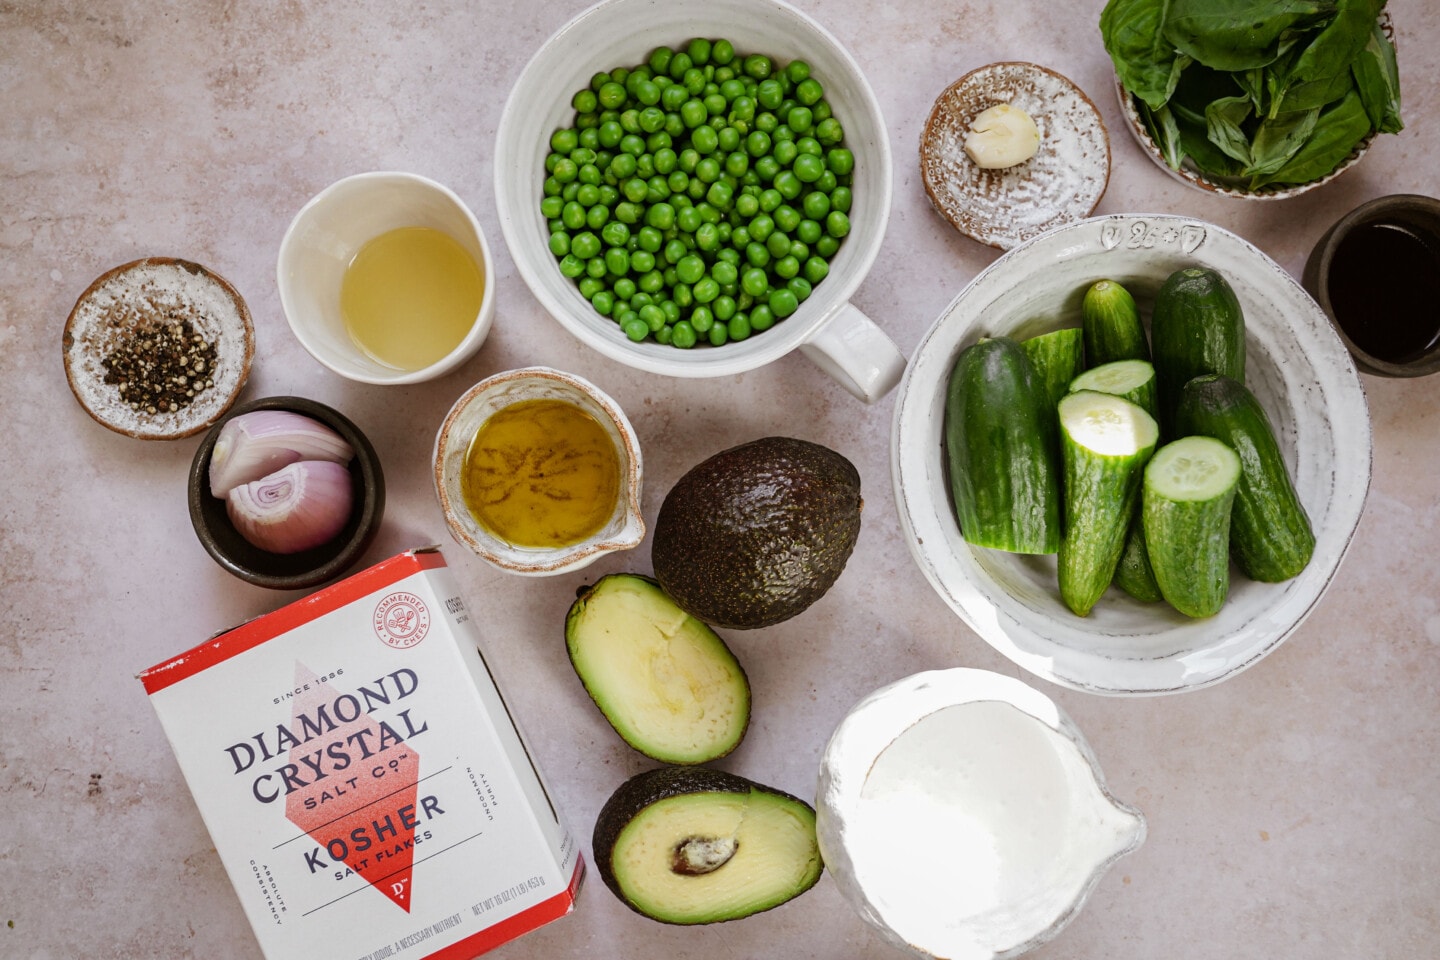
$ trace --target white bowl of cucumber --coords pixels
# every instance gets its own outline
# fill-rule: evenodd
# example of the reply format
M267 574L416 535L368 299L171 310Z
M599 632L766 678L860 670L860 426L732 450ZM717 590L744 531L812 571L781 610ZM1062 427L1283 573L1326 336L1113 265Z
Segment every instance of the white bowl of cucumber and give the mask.
M1215 225L1169 215L1115 215L1084 220L1041 235L999 258L960 293L920 341L901 386L892 436L892 471L902 528L922 573L964 622L991 646L1033 674L1066 687L1106 695L1157 695L1208 687L1254 664L1293 633L1318 604L1350 544L1369 487L1372 435L1364 393L1353 362L1319 306L1284 269L1247 241ZM1133 295L1162 395L1176 396L1180 375L1168 344L1193 338L1150 324L1158 293L1169 277L1189 268L1211 271L1230 285L1239 312L1232 320L1232 377L1266 414L1248 432L1274 436L1269 467L1291 485L1314 539L1287 571L1270 573L1242 551L1227 562L1222 548L1210 574L1224 579L1217 611L1181 599L1168 542L1154 558L1155 575L1167 588L1162 599L1143 602L1112 584L1081 617L1070 586L1063 591L1054 542L1025 548L1050 552L1020 553L974 544L962 536L952 482L952 450L962 435L947 436L947 391L960 354L982 339L1005 337L1019 342L1060 329L1081 328L1085 293L1097 280L1110 279ZM1216 432L1196 426L1197 418L1164 412L1157 449L1185 434ZM1057 451L1053 461L1062 514L1072 512L1072 545L1086 504L1067 502L1064 461ZM1239 500L1272 495L1247 460ZM1277 536L1256 536L1256 521L1233 522L1239 510L1225 510L1221 536L1246 523L1256 540L1282 540ZM1143 457L1129 486L1139 503L1145 474ZM1246 462L1246 429L1227 439ZM1075 557L1085 551L1072 546L1063 565L1075 584ZM1003 405L989 398L973 402L972 410ZM1114 556L1113 533L1098 554ZM1007 514L1026 513L1007 501ZM972 539L985 539L971 520Z

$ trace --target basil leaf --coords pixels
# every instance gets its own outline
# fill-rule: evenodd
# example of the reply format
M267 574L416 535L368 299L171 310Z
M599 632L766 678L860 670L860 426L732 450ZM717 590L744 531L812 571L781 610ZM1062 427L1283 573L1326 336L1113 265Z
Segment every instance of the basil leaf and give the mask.
M1225 178L1232 178L1238 175L1241 169L1240 165L1215 147L1208 137L1208 130L1203 114L1195 114L1178 107L1172 111L1179 134L1180 144L1185 154L1196 168L1207 175Z
M1352 89L1342 100L1322 112L1311 137L1280 170L1258 182L1255 187L1266 183L1304 183L1327 176L1348 157L1354 149L1371 131L1370 121L1359 94Z
M1234 80L1251 99L1253 111L1258 115L1262 115L1266 113L1265 105L1267 68L1252 68L1245 71L1237 72L1232 75Z
M1100 27L1105 47L1125 88L1153 108L1159 108L1168 101L1182 72L1191 58L1179 55L1163 34L1163 25L1171 0L1109 0L1100 17Z
M1373 29L1368 41L1352 65L1352 75L1373 128L1383 133L1396 133L1403 129L1399 80L1394 47L1377 24Z
M1335 16L1305 48L1296 61L1293 70L1294 77L1301 82L1319 81L1348 72L1351 62L1366 45L1386 0L1338 0L1338 8Z
M1349 68L1343 72L1330 78L1299 83L1290 87L1280 102L1272 105L1272 116L1277 116L1281 114L1320 108L1342 98L1356 85Z
M1249 138L1241 127L1251 115L1251 102L1249 97L1242 95L1215 100L1204 108L1208 138L1221 152L1248 167L1253 161Z
M1251 139L1251 162L1242 172L1244 176L1262 179L1280 170L1298 152L1314 131L1321 111L1319 106L1312 109L1285 113L1261 122Z
M1153 109L1141 100L1138 106L1148 132L1161 153L1166 163L1174 170L1179 170L1185 158L1185 153L1180 137L1180 133L1174 117L1168 106Z
M1286 41L1293 41L1295 33L1316 27L1319 21L1336 10L1335 0L1172 0L1164 26L1165 35L1177 50L1213 68L1229 71L1240 71L1263 66L1274 61Z

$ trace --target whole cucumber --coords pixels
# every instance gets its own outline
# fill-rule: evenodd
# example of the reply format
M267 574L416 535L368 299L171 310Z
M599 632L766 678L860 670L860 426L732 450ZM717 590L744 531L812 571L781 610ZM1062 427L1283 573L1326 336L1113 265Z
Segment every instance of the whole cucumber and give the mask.
M963 351L957 359L947 389L943 440L953 504L963 538L974 545L1024 554L1050 554L1058 549L1061 529L1058 448L1054 435L1054 413L1024 349L1011 338L983 339Z
M1191 267L1175 271L1163 284L1156 298L1151 325L1151 343L1156 376L1162 435L1169 440L1180 436L1175 427L1175 410L1184 385L1194 377L1212 373L1225 375L1243 383L1245 374L1245 330L1242 309L1228 281L1213 269Z
M1176 419L1181 432L1214 437L1234 449L1241 461L1241 476L1237 487L1230 536L1231 552L1240 570L1251 579L1264 582L1280 582L1298 575L1308 563L1316 546L1312 525L1289 476L1268 416L1251 392L1239 381L1219 374L1194 378L1182 388Z

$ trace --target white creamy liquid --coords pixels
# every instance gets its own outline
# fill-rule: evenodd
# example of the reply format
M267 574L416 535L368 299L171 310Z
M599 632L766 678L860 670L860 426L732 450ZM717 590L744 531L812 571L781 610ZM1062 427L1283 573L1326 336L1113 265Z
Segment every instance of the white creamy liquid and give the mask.
M1018 709L1000 701L978 701L941 708L910 727L880 754L867 777L847 837L858 881L888 926L910 943L940 957L986 956L1026 941L1065 912L1096 865L1089 835L1102 832L1109 803L1100 796L1088 765L1070 740Z

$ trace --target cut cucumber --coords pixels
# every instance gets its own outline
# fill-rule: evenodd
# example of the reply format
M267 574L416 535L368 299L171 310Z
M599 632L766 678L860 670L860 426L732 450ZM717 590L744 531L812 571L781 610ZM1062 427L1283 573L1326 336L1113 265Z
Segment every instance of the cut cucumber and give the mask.
M1210 269L1188 268L1174 272L1166 281L1157 295L1151 326L1153 361L1156 369L1161 428L1167 439L1180 436L1175 427L1174 416L1182 388L1192 378L1210 373L1221 374L1243 383L1245 374L1245 332L1242 310L1232 288L1222 275Z
M1144 471L1142 523L1152 570L1164 599L1184 615L1199 618L1210 616L1221 610L1229 589L1229 536L1232 505L1241 471L1240 459L1230 447L1211 437L1188 436L1160 447Z
M1092 367L1075 378L1070 385L1070 391L1089 390L1123 397L1140 406L1154 418L1156 414L1156 380L1154 366L1146 360L1132 359L1116 361Z
M1082 301L1082 324L1086 362L1092 367L1115 361L1134 359L1150 361L1150 350L1134 299L1120 283L1103 278L1089 287Z
M960 353L948 384L943 438L953 504L964 540L978 546L1026 554L1054 553L1059 546L1061 502L1053 407L1049 405L1023 348L1012 339L983 339Z
M1059 405L1063 470L1065 532L1058 550L1059 587L1062 599L1075 614L1086 616L1112 581L1135 508L1145 464L1154 451L1159 432L1154 419L1139 406L1123 398L1091 391L1068 393Z
M1231 552L1242 573L1253 580L1278 583L1300 574L1314 553L1315 538L1309 518L1295 491L1266 412L1243 384L1229 377L1212 375L1194 378L1183 388L1177 412L1177 425L1183 432L1212 436L1234 449L1241 462L1241 477L1237 487L1230 534Z
M1067 328L1025 339L1021 343L1042 386L1048 402L1052 409L1067 393L1074 378L1084 370L1083 334L1080 328Z
M659 761L677 764L700 764L725 756L740 743L750 721L750 689L746 674L723 640L708 626L683 611L648 577L613 573L582 590L567 614L565 630L569 658L585 689L619 735L636 750Z

